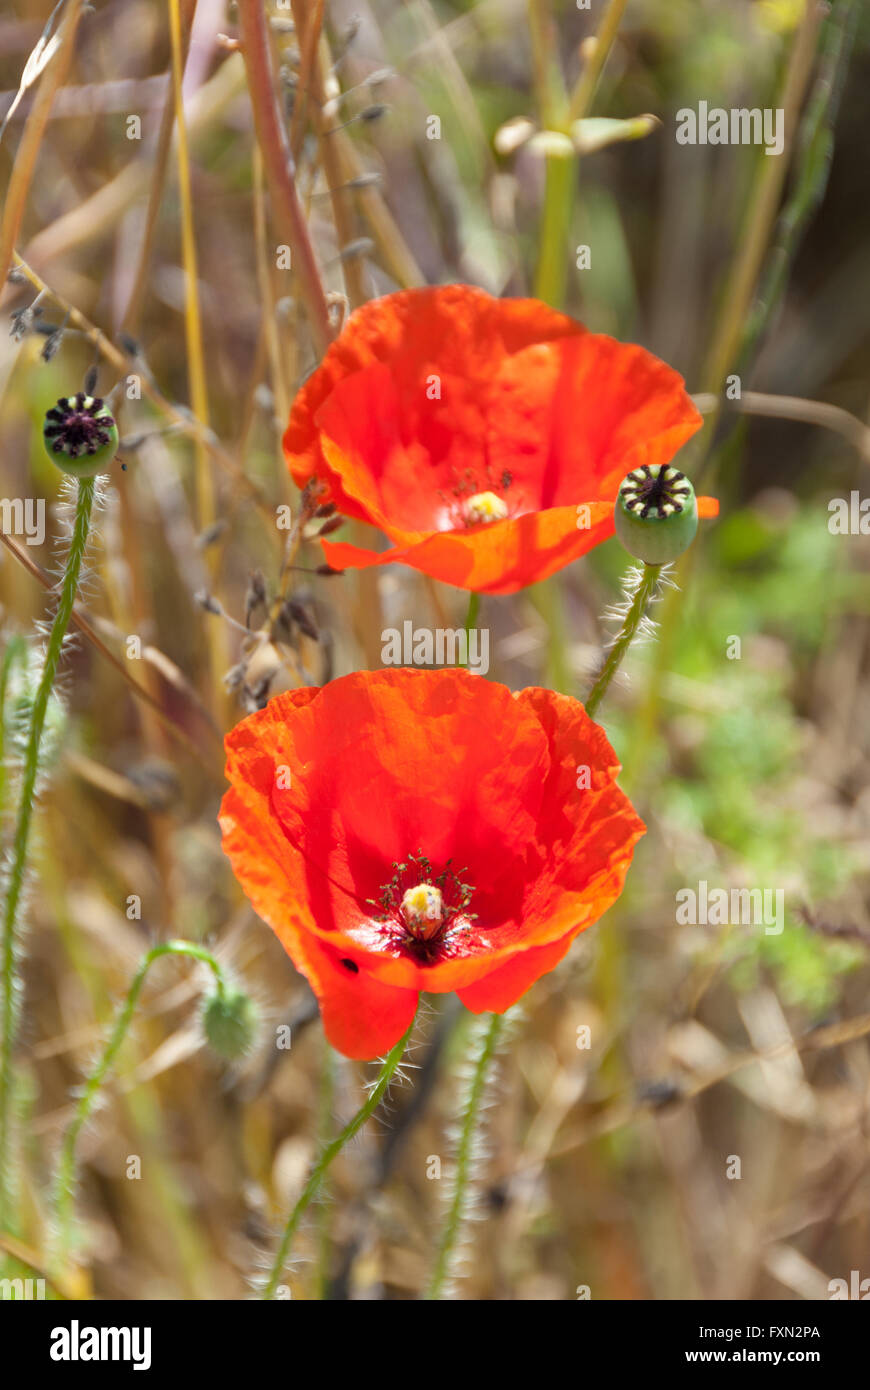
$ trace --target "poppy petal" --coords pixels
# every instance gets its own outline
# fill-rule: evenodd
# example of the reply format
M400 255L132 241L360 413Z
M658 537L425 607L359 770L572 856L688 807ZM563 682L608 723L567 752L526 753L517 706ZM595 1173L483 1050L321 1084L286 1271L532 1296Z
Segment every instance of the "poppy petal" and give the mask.
M619 764L604 734L578 702L550 691L511 692L461 670L424 672L402 669L342 677L322 689L280 695L227 735L228 775L232 784L220 812L225 848L253 906L275 931L320 998L329 1036L347 1055L362 1056L389 1046L404 1031L418 992L470 991L495 974L492 988L505 998L557 963L576 934L598 919L619 895L642 824L615 782ZM432 859L432 875L451 863L471 889L473 916L430 957L408 950L406 929L378 911L378 890L417 848ZM578 765L589 774L579 786Z
M339 381L377 362L390 366L403 384L425 382L426 377L446 370L458 380L485 380L493 359L533 344L586 333L582 325L535 299L496 299L477 287L455 284L405 290L373 300L355 310L317 369L304 384L294 402L283 445L296 484L302 486L320 470L321 458L315 416Z
M565 956L582 928L578 926L577 930L550 944L516 953L508 961L468 987L456 991L462 1003L473 1013L491 1012L501 1014L514 1005L540 977L555 968Z
M345 542L321 542L326 561L334 569L363 568L397 562L410 566L446 583L484 594L510 594L526 586L531 575L537 581L547 578L613 534L613 502L588 502L510 518L472 531L436 533L410 545L377 553Z
M497 300L479 290L456 285L391 294L358 310L297 397L284 441L289 467L300 486L316 476L342 515L374 525L395 544L388 557L336 545L326 553L333 568L365 567L398 561L461 588L496 594L510 593L547 577L611 534L613 525L592 526L583 538L575 534L580 506L614 503L621 479L633 468L665 464L703 423L677 372L640 347L597 334L532 300ZM479 498L495 498L495 523L477 524Z
M246 719L228 736L228 774L233 784L223 799L219 820L223 835L223 846L235 874L256 912L275 932L297 969L305 975L321 1006L325 1031L331 1043L346 1056L369 1058L389 1050L408 1028L417 1006L417 993L382 984L375 976L342 963L344 958L316 934L302 884L295 875L278 820L263 813L275 778L275 765L284 755L284 714L288 708L301 708L318 695L318 690L290 691L282 698L283 710L273 709L274 701L259 713L255 727Z

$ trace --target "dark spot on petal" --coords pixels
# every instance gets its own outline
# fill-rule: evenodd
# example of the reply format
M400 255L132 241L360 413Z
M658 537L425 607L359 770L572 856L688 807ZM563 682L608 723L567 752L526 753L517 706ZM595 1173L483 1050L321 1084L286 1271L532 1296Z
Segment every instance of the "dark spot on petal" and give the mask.
M343 958L340 962L342 966L352 973L356 975L359 971L358 965L352 960L348 958Z

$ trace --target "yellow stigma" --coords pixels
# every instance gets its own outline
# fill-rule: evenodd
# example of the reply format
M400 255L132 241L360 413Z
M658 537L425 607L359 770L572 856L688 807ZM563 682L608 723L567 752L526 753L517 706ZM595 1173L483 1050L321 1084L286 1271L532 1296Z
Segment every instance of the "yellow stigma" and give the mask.
M408 930L413 934L424 939L428 939L437 933L443 924L443 901L440 889L431 884L423 883L405 891L401 904L401 913Z
M472 525L491 522L503 519L508 515L508 508L506 502L496 494L490 491L486 491L474 495L468 499L466 514L467 524Z

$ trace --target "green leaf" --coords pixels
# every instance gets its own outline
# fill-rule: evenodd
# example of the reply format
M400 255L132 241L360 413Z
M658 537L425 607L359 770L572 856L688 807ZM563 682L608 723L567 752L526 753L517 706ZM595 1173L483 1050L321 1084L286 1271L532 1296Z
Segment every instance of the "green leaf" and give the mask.
M632 118L622 119L595 117L582 119L573 123L571 127L571 136L576 152L581 155L586 155L618 142L635 140L645 138L661 125L659 118L649 113Z

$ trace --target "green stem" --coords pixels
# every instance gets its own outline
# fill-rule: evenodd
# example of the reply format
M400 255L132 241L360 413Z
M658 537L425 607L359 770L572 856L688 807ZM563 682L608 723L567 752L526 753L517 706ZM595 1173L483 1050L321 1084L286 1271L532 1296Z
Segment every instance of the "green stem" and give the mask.
M554 143L546 157L544 206L540 234L540 249L535 286L536 297L558 309L563 308L569 264L568 241L576 199L578 159L569 135L573 123L586 116L592 104L600 76L616 36L627 0L608 0L592 52L587 60L574 92L569 101L561 84L561 76L548 47L542 49L551 56L549 67L539 60L539 104L542 124L550 130ZM556 142L559 134L563 136L562 148ZM555 83L552 75L555 70L560 79ZM548 30L544 26L539 32L546 37ZM535 11L533 2L530 14L534 21ZM538 38L538 48L542 47L544 39ZM537 34L533 21L532 36Z
M471 590L469 594L469 601L465 623L466 645L467 651L471 631L476 625L479 613L480 603L480 594Z
M614 41L628 0L609 0L595 36L595 44L586 62L570 101L569 112L569 123L585 118L593 101L600 77Z
M262 1293L263 1300L273 1300L285 1267L293 1239L297 1231L302 1217L316 1194L329 1167L348 1141L352 1139L376 1110L400 1062L414 1025L413 1019L407 1031L388 1054L375 1084L367 1100L354 1117L333 1141L323 1149L302 1192L289 1216L270 1274Z
M656 590L662 566L644 563L640 580L636 587L620 633L610 650L604 665L585 702L586 713L593 719L601 701L609 686L641 624L647 605Z
M567 653L568 638L567 634L563 595L556 575L524 591L544 622L547 632L546 675L547 684L555 691L568 692L571 687L571 673Z
M474 1144L478 1129L481 1103L486 1089L490 1065L497 1047L503 1021L502 1015L492 1014L481 1043L476 1034L472 1047L479 1048L471 1076L467 1099L463 1113L455 1161L456 1166L450 1206L442 1232L433 1270L425 1296L427 1300L441 1300L445 1283L450 1273L456 1244L467 1214L467 1204L469 1177L474 1155Z
M44 666L32 707L9 870L7 876L0 948L0 973L2 977L2 996L0 1000L0 1228L9 1229L11 1222L11 1177L9 1169L12 1080L12 1058L16 1028L18 982L15 969L16 919L26 876L28 846L38 777L40 747L49 701L74 603L83 559L87 544L95 487L95 479L79 480L72 537L60 589L59 602L46 647Z
M321 1068L318 1102L318 1142L322 1146L327 1145L332 1129L332 1120L335 1091L335 1053L324 1036L322 1045L324 1050ZM330 1204L322 1201L318 1216L317 1266L315 1276L316 1298L321 1301L325 1298L329 1287L331 1241L330 1236Z
M4 651L2 665L0 669L0 811L5 810L5 794L8 777L5 751L6 729L6 700L9 681L16 663L20 663L26 671L28 649L24 637L16 634L9 638Z
M535 282L535 296L558 310L562 308L566 289L569 259L568 243L576 193L577 159L566 137L565 148L548 153L546 157L544 202L540 234L540 251Z
M76 1146L80 1132L91 1114L96 1097L119 1052L128 1030L147 974L154 961L168 955L191 957L207 965L215 976L218 994L224 994L225 980L219 963L205 948L183 940L172 940L153 947L144 957L128 991L126 998L118 1012L102 1054L89 1076L76 1106L74 1115L63 1136L54 1193L54 1208L58 1223L60 1254L65 1255L69 1245L69 1232L76 1163Z

